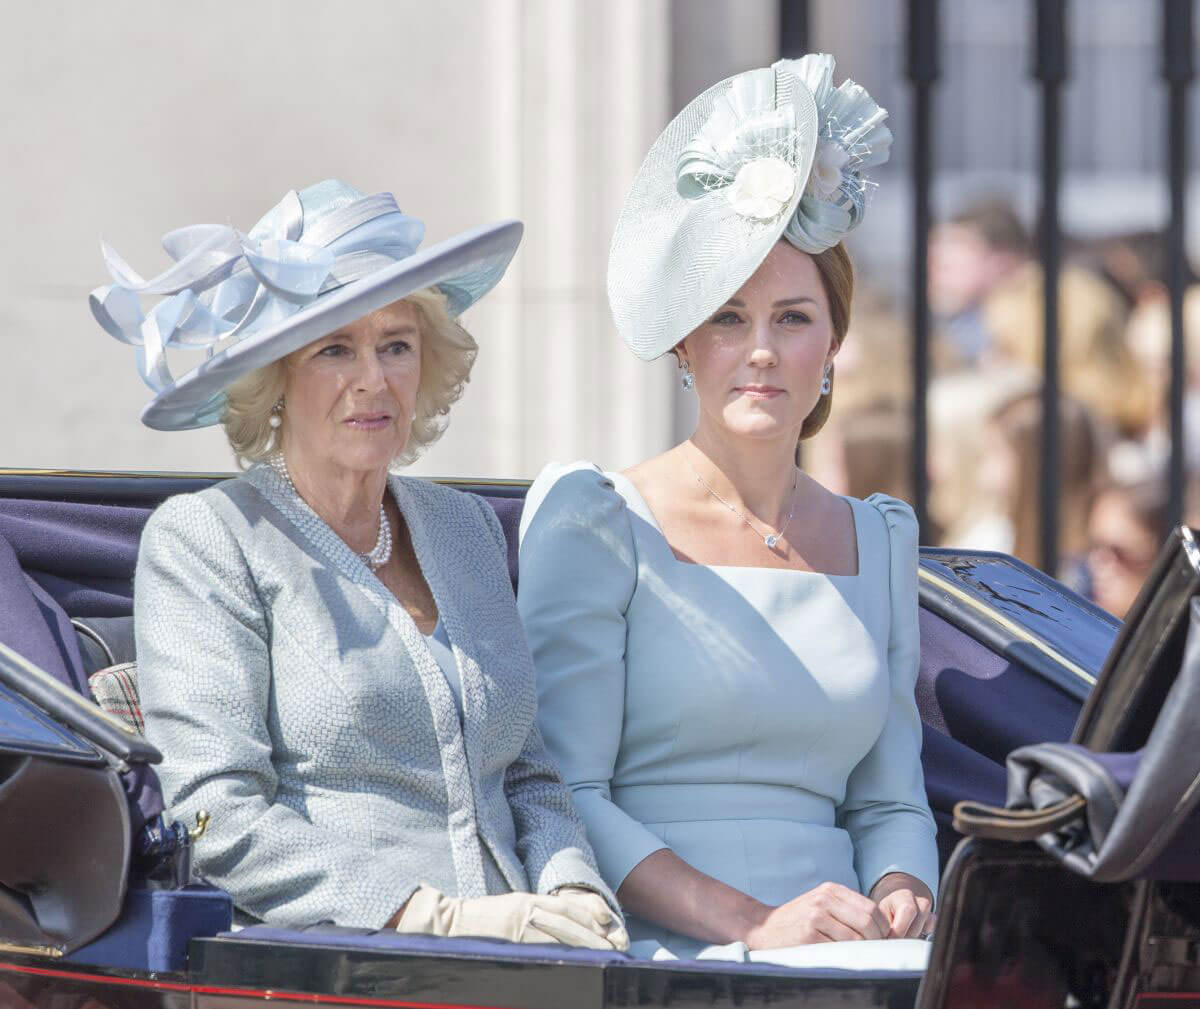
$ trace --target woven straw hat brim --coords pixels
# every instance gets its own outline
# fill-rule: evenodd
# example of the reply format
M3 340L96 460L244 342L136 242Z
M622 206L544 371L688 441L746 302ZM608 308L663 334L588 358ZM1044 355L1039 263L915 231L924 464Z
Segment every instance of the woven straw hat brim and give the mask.
M503 276L520 243L524 225L514 219L464 232L330 293L273 326L256 331L215 354L158 395L142 410L141 421L157 430L181 430L205 427L217 422L225 389L234 381L378 309L424 288L437 287L447 294L452 315L461 313L485 295Z

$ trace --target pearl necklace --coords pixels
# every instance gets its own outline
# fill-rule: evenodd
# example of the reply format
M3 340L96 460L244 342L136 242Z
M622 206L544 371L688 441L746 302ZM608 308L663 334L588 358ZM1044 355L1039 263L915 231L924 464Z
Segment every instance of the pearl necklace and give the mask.
M386 564L391 556L393 547L392 532L383 503L380 504L380 528L376 544L370 551L357 554L374 572ZM282 452L277 452L269 457L269 463L276 472L287 484L293 493L300 497L289 472Z
M698 484L720 503L736 515L759 536L763 539L764 545L770 549L774 549L784 535L794 515L798 477L798 472L794 477L791 499L791 507L784 523L776 533L765 534L750 520L746 514L728 502L715 491L703 478L689 460L685 456L685 461L692 472Z

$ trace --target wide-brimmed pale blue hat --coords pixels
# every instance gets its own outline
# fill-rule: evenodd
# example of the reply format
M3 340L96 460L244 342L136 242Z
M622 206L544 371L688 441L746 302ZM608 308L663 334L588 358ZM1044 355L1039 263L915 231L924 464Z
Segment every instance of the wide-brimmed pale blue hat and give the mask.
M138 370L155 395L140 417L147 426L165 431L198 428L218 423L225 408L225 390L233 381L411 293L433 287L446 294L450 314L459 315L500 281L519 244L524 226L514 219L468 231L418 252L425 228L421 221L401 212L391 193L365 195L340 180L327 180L300 191L291 191L246 234L228 225L195 225L166 233L162 243L175 264L151 280L140 277L105 242L100 247L114 283L94 290L88 301L98 323L115 338L136 348ZM166 364L166 350L175 347L208 348L210 357L176 380ZM141 299L145 294L163 297L148 313L143 313Z
M738 74L708 88L680 111L651 147L629 191L616 226L610 251L607 289L614 322L634 354L648 361L667 353L742 287L781 238L807 253L816 254L835 246L863 219L869 187L865 171L887 160L893 136L884 122L887 115L862 87L849 80L833 87L834 58L826 54L813 54Z

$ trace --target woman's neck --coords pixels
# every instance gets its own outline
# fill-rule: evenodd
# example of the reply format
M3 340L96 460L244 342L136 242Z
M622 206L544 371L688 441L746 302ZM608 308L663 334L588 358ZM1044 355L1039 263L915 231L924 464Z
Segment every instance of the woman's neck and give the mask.
M379 535L379 516L387 481L387 470L353 470L321 460L314 460L297 449L283 452L288 472L297 493L351 548L359 552L365 552L373 548Z
M741 438L724 433L716 434L700 426L681 448L693 469L708 485L730 504L770 524L780 522L788 507L797 484L795 460L796 440L792 438L774 439Z

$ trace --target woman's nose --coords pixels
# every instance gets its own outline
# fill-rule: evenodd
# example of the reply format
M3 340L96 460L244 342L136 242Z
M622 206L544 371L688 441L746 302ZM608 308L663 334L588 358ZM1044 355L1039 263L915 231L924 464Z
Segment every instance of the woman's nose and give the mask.
M773 367L777 362L777 355L775 350L773 338L767 326L755 326L753 333L753 344L750 351L749 362L754 367Z
M376 354L370 353L359 356L359 366L356 371L354 384L357 391L362 392L375 392L382 388L386 385L382 366Z

